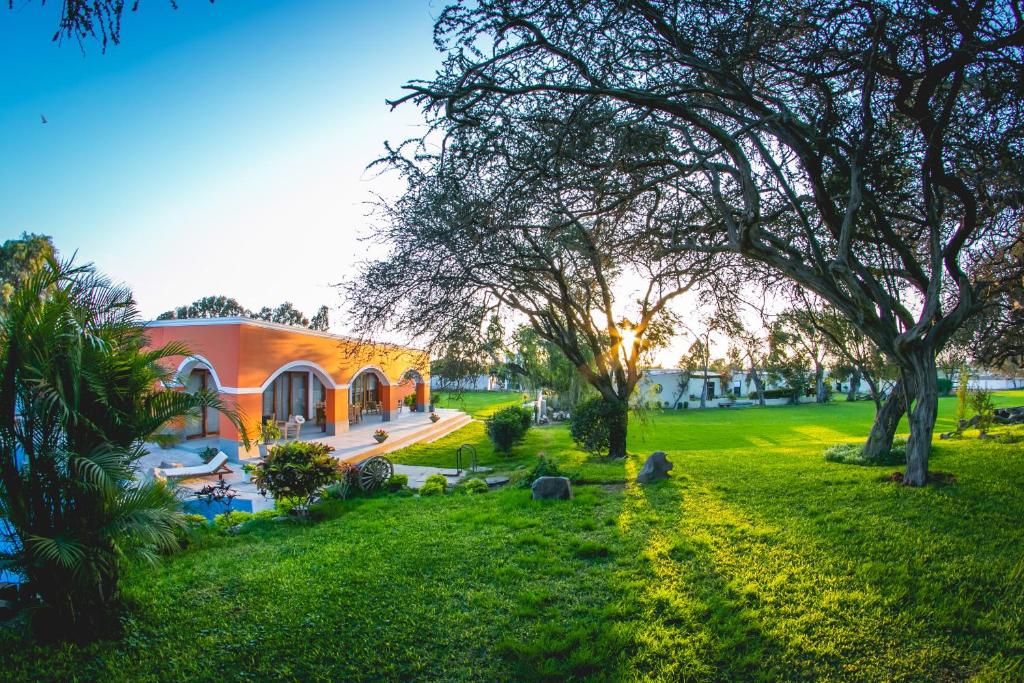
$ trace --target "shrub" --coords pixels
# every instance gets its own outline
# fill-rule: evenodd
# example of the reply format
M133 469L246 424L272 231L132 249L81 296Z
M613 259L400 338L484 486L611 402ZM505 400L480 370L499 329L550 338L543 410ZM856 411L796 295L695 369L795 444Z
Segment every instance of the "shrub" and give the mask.
M442 474L435 474L428 477L423 485L420 489L420 496L442 495L446 492L447 486L447 480Z
M865 458L863 452L863 445L858 443L841 443L831 446L824 451L824 460L841 464L850 464L866 466L881 465L897 465L906 463L906 439L894 439L893 445L888 454L873 460Z
M496 412L486 420L486 431L496 450L507 455L514 444L520 440L525 434L529 425L529 413L521 408L514 406L510 406Z
M624 411L620 405L610 402L601 397L594 397L581 402L577 406L570 419L570 434L580 448L590 453L596 454L608 451L610 441L610 426L617 420L625 419Z
M447 487L448 482L446 477L441 474L433 474L428 477L425 481L425 483L435 483L439 484L444 487Z
M408 486L408 476L404 474L393 474L387 484L388 491L394 492L398 491Z
M970 403L977 416L977 427L983 436L991 426L994 420L995 405L992 398L992 391L987 389L979 388L970 391Z
M330 455L334 448L321 443L293 441L271 448L264 461L253 466L251 470L251 479L261 494L266 495L268 491L278 500L293 499L305 513L324 488L345 478L348 470Z
M539 453L532 467L519 476L515 477L516 482L520 487L529 488L539 478L543 476L565 476L565 475L554 460L548 457L543 453Z
M208 463L219 453L219 449L215 447L207 447L200 450L199 454L202 459L204 463Z
M324 496L328 498L344 500L350 497L354 491L359 490L355 480L356 468L348 463L339 463L342 473L337 482L328 486L324 490Z
M533 423L533 412L531 409L519 407L518 409L520 413L522 432L524 436Z
M962 366L959 375L957 391L957 431L962 431L964 421L966 420L969 401L968 387L970 376L967 370L966 366Z
M269 521L279 516L279 511L275 509L270 509L254 513L241 511L228 514L224 514L216 515L213 522L216 529L222 532L226 532L233 528L242 526L254 521Z
M475 479L469 479L462 483L456 488L460 493L471 494L481 494L489 492L489 487L485 481L473 478Z
M282 432L279 426L272 419L268 419L260 426L260 438L264 444L269 444L274 443L280 440L282 436Z
M939 394L943 396L947 396L951 393L953 384L952 380L948 378L938 378L937 383L938 390Z
M173 433L161 433L153 436L152 441L158 445L162 449L171 449L181 443L182 439L180 435Z

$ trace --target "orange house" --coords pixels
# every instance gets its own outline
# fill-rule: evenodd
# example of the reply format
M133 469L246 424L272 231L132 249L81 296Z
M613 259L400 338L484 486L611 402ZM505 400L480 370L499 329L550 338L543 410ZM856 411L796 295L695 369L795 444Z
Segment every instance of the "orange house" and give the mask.
M352 421L393 420L401 409L429 410L429 359L421 350L376 343L369 344L351 338L291 326L240 317L152 321L146 328L152 346L162 346L171 341L185 343L192 355L173 359L178 375L187 390L211 389L238 407L250 439L256 440L261 422L271 419L280 422L302 416L306 421L302 428L304 435L315 430L331 436L348 430ZM219 438L219 448L234 459L245 453L237 428L211 409L181 426L184 438Z

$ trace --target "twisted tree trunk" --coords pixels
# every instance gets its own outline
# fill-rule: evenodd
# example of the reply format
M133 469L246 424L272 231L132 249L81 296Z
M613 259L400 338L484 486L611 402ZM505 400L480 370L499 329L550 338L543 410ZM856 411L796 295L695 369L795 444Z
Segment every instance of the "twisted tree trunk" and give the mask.
M893 388L884 404L879 403L874 422L866 444L864 448L864 457L869 460L877 460L886 455L891 451L896 430L901 419L905 413L906 399L902 379Z
M910 427L910 436L907 446L907 460L904 483L913 486L922 486L927 483L928 463L937 411L938 390L935 354L930 348L926 347L908 357L908 367L901 369L905 382L913 384L913 404L908 407L908 419Z

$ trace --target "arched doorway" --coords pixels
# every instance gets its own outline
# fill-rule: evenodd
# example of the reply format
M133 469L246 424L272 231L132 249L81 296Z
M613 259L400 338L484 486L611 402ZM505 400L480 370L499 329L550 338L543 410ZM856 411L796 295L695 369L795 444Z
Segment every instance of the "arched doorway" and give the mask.
M199 357L185 359L179 367L177 377L186 392L191 393L196 393L200 391L219 392L220 388L219 380L212 366L206 359ZM184 438L189 439L198 439L219 434L219 412L203 406L197 415L186 418L184 425Z
M263 422L269 420L281 423L292 421L296 416L301 416L307 423L316 424L320 431L327 431L326 414L327 391L334 388L334 382L326 372L314 363L297 361L278 368L263 385L261 418ZM303 430L310 429L308 424Z
M380 415L384 421L390 419L390 383L385 375L380 369L373 367L367 367L357 373L350 382L350 394L349 398L350 414L350 422L359 422L370 416Z

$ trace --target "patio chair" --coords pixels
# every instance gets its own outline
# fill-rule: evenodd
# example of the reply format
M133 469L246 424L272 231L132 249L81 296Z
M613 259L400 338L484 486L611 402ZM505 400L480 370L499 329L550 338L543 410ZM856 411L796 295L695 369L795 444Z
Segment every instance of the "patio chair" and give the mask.
M231 469L227 466L228 456L223 451L219 451L208 463L199 465L169 468L154 467L154 476L159 479L191 478L212 475L220 475L232 473Z
M300 415L295 415L290 417L283 431L286 441L289 437L289 432L294 432L294 439L298 439L300 435L302 426L306 421L304 417Z

